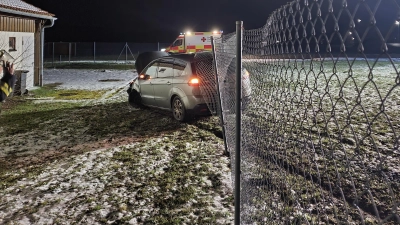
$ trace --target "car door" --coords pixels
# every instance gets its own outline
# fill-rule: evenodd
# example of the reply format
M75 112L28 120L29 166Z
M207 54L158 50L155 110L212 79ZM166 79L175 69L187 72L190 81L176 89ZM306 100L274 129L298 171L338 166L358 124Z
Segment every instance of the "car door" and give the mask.
M155 78L152 82L154 90L154 94L155 102L156 106L162 108L170 108L170 96L171 90L173 86L172 84L173 82L173 59L171 58L165 58L158 60L159 62L157 74L157 78Z
M158 69L158 64L160 64L156 61L143 70L141 74L139 76L140 92L143 104L148 105L155 106L154 90L152 82L156 78Z

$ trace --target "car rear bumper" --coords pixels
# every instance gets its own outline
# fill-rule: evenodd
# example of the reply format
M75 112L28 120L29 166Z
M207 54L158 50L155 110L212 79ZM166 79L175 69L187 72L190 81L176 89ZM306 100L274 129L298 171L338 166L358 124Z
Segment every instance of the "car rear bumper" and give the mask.
M198 106L197 104L194 108L185 110L191 115L198 116L202 116L211 115L211 113L207 105L208 104L198 104Z
M182 101L183 101L187 112L193 115L207 115L211 114L209 110L207 105L204 100L203 97L199 96L192 95L188 95L184 97L183 96Z

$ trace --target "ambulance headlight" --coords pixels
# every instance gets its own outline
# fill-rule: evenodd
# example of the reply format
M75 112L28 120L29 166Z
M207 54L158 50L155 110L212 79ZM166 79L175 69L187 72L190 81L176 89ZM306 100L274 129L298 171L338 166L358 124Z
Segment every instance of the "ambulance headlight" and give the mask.
M164 48L163 48L159 51L163 51L163 52L167 50Z

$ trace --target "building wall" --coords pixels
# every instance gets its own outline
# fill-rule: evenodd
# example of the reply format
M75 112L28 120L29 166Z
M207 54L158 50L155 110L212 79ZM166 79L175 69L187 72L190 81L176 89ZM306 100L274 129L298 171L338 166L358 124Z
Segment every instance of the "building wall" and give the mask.
M26 86L28 89L34 86L34 33L16 32L8 32L0 31L0 49L3 49L10 53L10 55L14 58L14 62L17 70L24 70L28 71L27 75ZM9 38L15 38L15 51L9 49Z
M0 15L0 49L3 49L10 53L14 58L14 62L17 70L23 70L28 71L26 78L26 81L22 85L29 89L35 85L35 63L34 65L35 57L35 36L34 34L36 30L35 23L36 23L34 19L26 18L15 17L8 15ZM10 48L10 38L15 38L15 49Z
M21 32L28 32L32 33L35 32L35 21L34 19L15 17L7 15L0 15L0 30L2 31Z

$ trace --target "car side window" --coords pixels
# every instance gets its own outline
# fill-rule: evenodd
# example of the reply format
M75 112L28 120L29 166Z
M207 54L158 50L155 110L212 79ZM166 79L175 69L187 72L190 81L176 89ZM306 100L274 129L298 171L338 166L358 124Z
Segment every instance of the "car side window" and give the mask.
M173 60L171 59L162 59L161 61L160 59L157 76L159 78L169 77L173 77Z
M181 39L177 39L173 44L172 46L174 47L179 46L181 46L183 42L183 40Z
M183 60L175 59L174 64L174 77L177 77L185 75L185 68L187 67L187 63L184 61Z
M157 76L157 72L159 64L160 63L156 62L154 63L146 69L146 70L143 74L150 76L150 78L155 78Z

